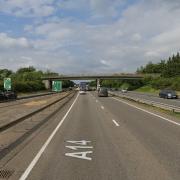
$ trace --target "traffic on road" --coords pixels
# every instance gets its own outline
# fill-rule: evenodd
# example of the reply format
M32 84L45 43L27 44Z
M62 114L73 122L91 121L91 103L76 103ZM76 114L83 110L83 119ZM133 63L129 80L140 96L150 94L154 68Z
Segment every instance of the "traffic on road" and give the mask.
M8 138L10 144L4 150L3 143L0 152L5 155L0 155L0 165L5 170L12 170L11 179L15 180L18 179L22 180L29 179L59 179L68 180L73 179L78 180L82 179L105 180L133 179L137 180L142 179L152 180L153 179L163 180L180 179L180 174L179 169L180 163L179 159L180 155L180 123L177 119L153 112L144 107L132 104L121 99L110 95L107 97L100 97L97 91L88 91L82 96L79 91L75 91L75 95L57 111L55 106L50 108L52 112L56 111L46 122L38 117L33 117L26 122L21 122L26 124L18 124L3 132L0 137L4 139L2 142L8 144ZM13 138L9 135L14 132ZM44 113L50 111L47 109ZM34 128L39 125L39 128ZM32 132L27 135L31 130Z
M66 0L0 0L0 180L180 180L180 0Z

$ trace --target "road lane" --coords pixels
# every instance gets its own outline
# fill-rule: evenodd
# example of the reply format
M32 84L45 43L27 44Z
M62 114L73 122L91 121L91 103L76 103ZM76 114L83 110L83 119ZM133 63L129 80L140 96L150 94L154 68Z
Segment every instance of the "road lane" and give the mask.
M180 140L180 131L179 127L161 120L127 105L114 100L110 97L106 98L99 98L94 94L88 93L85 95L80 95L59 129L34 166L27 178L29 180L59 179L68 180L112 180L117 180L121 179L126 180L175 180L180 178L180 173L179 169L180 165L179 159L180 155L179 138ZM13 180L18 179L22 175L50 135L53 131L49 131L47 127L42 134L32 141L24 151L19 154L6 165L12 169L14 164L16 167L16 178L12 177ZM57 117L57 122L62 120L63 116L67 113L68 109L65 108L59 115L59 120ZM39 142L41 144L37 151L36 146L39 146ZM44 134L46 138L44 141ZM21 161L23 157L23 164ZM70 107L70 102L68 106Z
M119 121L120 125L124 125L138 140L148 151L152 153L155 158L163 165L167 172L169 172L174 179L180 179L180 168L179 170L180 164L180 129L178 125L170 123L162 119L142 111L134 108L123 103L115 100L110 97L108 98L100 98L96 97L103 105L107 109L112 113L118 117L119 117Z
M152 125L149 131L145 128L150 125L141 124L138 120L145 121L150 121L149 116L147 119L146 115L137 112L137 116L130 113L132 109L123 104L118 103L109 98L98 98L98 102L89 94L79 96L78 100L67 117L63 125L47 148L27 179L45 179L82 180L90 179L97 180L101 179L106 180L112 179L135 180L154 179L161 180L179 179L179 174L177 165L179 165L179 147L178 143L179 133L179 129L175 129L176 136L171 136L166 140L167 136L172 135L173 132L166 133L163 137L164 129L162 133L157 132L156 124ZM168 164L167 159L162 156L168 155L172 152L171 160ZM132 127L126 123L130 117L129 123L135 125L134 132ZM161 131L164 125L162 121L162 124L157 131ZM119 126L115 126L112 120L116 120ZM160 145L155 148L156 143L160 143ZM169 152L166 152L170 145L172 146L169 150ZM119 104L122 110L119 110ZM173 139L176 138L171 142L167 143ZM175 168L174 172L171 170ZM140 137L140 135L145 137Z
M92 100L89 95L81 95L78 100L75 107L74 107L64 123L64 128L61 129L40 160L37 165L28 178L29 179L61 179L65 180L76 179L78 180L83 179L115 179L119 177L123 179L127 179L126 174L126 170L121 166L121 162L117 158L118 154L113 147L111 141L107 135L106 131L102 128L104 123L104 119L99 112L103 110L101 108L99 105L95 106L95 100ZM79 149L74 151L66 147L74 144L67 142L69 141L82 141L80 140L92 141L86 145L94 147L91 149ZM87 152L92 150L92 153L86 155L93 159L90 161L85 160L82 158L75 158L68 156L64 155L68 153L81 152ZM118 170L114 167L118 167ZM112 152L113 156L110 155Z

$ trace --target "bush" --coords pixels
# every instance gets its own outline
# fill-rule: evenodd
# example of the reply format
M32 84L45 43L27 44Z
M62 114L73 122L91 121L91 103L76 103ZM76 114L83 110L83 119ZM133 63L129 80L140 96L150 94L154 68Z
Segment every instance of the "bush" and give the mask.
M175 90L176 90L180 91L180 78L175 78L172 82L171 88Z
M0 81L0 90L3 90L4 88L4 86L3 81Z
M14 90L18 92L31 92L36 91L45 90L45 87L43 83L42 82L34 81L16 81L15 83L14 81L13 88Z
M160 78L155 78L149 83L151 84L153 88L158 89L163 89L168 88L176 90L180 90L180 78L166 78L158 77Z
M124 83L121 85L121 89L129 89L130 85L128 83Z

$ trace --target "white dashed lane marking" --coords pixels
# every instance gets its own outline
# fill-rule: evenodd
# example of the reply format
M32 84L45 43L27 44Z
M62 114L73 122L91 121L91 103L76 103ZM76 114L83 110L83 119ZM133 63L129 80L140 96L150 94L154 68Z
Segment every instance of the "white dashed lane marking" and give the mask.
M120 125L113 119L114 120L112 120L115 125L118 126Z
M116 100L117 101L121 102L130 106L144 112L157 117L171 123L176 125L180 126L180 123L174 121L164 117L157 114L144 109L136 106L132 104L128 103L123 100L112 97L112 99Z

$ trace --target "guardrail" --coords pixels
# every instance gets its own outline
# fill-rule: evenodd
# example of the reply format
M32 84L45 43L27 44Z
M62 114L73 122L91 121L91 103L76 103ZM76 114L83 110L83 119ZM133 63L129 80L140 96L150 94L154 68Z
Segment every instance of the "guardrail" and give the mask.
M117 96L123 98L130 100L134 100L133 101L149 105L160 108L166 110L168 110L174 112L180 113L180 107L172 105L166 104L159 102L152 101L150 100L146 100L144 99L131 97L124 94L118 94L113 92L109 92L109 94Z
M56 94L56 92L46 92L48 93L43 93L30 95L23 96L17 97L17 100L24 99L32 98L37 97L49 95Z
M54 92L52 91L44 93L35 94L23 96L17 97L17 100L25 99L37 97L49 95L56 94L63 92L69 91L68 90L68 88L64 88L61 92Z

